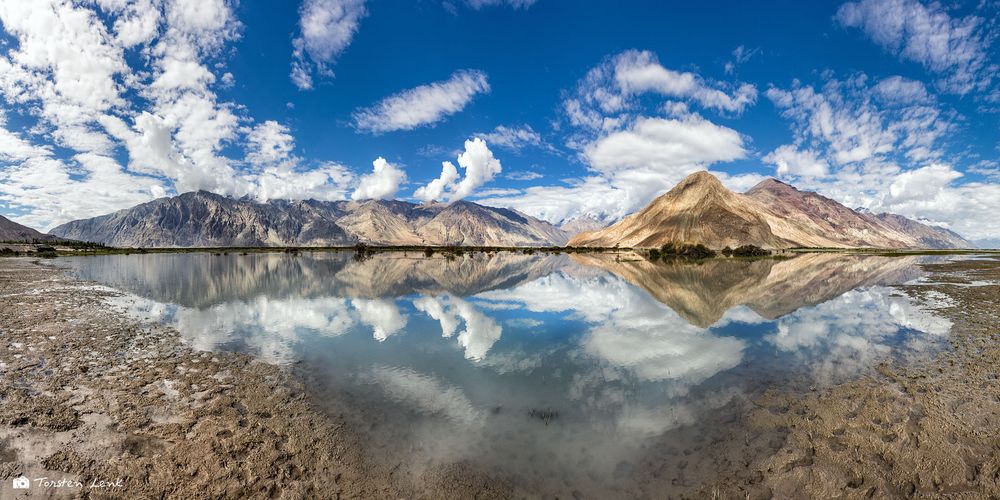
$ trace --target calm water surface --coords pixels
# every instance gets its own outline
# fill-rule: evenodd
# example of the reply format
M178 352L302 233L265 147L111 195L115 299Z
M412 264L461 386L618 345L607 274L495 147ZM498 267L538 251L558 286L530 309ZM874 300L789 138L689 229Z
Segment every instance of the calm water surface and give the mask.
M809 254L787 260L711 261L700 264L653 263L607 255L468 254L455 258L384 252L360 261L348 252L289 254L214 255L209 253L99 256L65 259L74 274L131 293L115 304L140 317L173 325L195 349L244 351L270 363L290 366L306 378L315 400L355 422L370 438L376 458L400 464L408 473L419 474L424 467L457 462L509 478L529 491L606 496L642 490L643 480L681 487L699 479L694 462L710 463L719 457L699 457L708 442L732 439L749 397L766 389L809 390L857 377L888 357L905 360L942 349L952 324L889 286L920 279L919 258Z

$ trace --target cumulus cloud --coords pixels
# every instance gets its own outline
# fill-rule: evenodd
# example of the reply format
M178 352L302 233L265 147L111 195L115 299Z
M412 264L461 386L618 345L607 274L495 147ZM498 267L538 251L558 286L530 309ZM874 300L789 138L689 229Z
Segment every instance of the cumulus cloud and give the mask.
M763 157L763 161L776 166L776 173L780 176L794 176L821 177L827 175L829 166L826 161L818 158L814 152L806 150L800 150L791 145L783 145Z
M352 199L356 200L373 199L390 199L394 197L402 184L406 181L406 175L404 171L389 163L384 158L380 157L373 161L373 169L371 173L361 176L358 184L352 195Z
M333 76L331 66L350 44L358 29L360 22L367 14L364 0L306 0L302 3L299 13L299 35L293 41L293 59L290 77L295 85L302 90L312 89L313 85L313 73L317 72L323 76Z
M986 20L972 15L959 18L952 17L937 1L926 5L917 0L863 0L856 2L847 2L840 7L835 17L842 26L859 29L885 50L903 59L919 63L929 70L942 76L938 83L942 90L961 95L989 88L997 71L996 64L991 63L989 57L991 40Z
M478 188L494 179L502 170L500 161L495 158L485 141L479 138L475 138L465 141L465 150L457 158L459 166L465 170L465 175L460 180L458 170L450 161L442 162L442 172L440 176L427 185L415 190L414 197L427 202L444 198L449 202L460 200L469 196Z
M294 144L294 139L290 134L288 128L273 120L268 120L254 127L247 136L247 161L254 165L274 165L290 159Z
M434 124L464 109L476 95L490 91L486 73L474 70L461 70L453 73L449 79L412 88L388 97L371 107L357 110L353 114L355 126L360 130L376 134L400 130L411 130L420 126Z
M632 175L643 170L656 174L678 179L691 171L691 166L720 161L728 161L744 157L745 151L739 133L696 116L692 116L683 120L640 117L633 125L627 129L611 133L586 146L584 154L590 166L597 172L619 176Z

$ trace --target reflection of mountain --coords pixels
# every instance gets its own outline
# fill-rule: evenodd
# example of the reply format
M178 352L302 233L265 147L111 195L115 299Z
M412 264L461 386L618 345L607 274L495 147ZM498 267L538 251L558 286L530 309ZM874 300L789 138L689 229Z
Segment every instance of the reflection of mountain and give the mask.
M376 253L359 262L351 252L314 252L294 255L279 253L265 253L214 255L210 253L122 255L74 259L72 266L81 277L95 280L161 302L167 302L189 307L201 307L264 295L271 298L339 296L365 298L396 297L418 293L448 293L464 296L491 289L508 287L546 275L569 262L565 256L536 256L502 251L491 255L480 252L449 258L439 254L427 259L422 254L394 252Z
M571 257L581 263L602 267L645 289L658 300L666 304L695 326L707 327L715 323L731 308L744 304L764 318L774 319L804 306L822 303L857 287L902 282L916 277L919 271L914 265L919 257L884 257L819 253L802 255L786 260L767 259L752 261L716 259L700 263L657 263L644 260L617 261L612 254L576 254Z

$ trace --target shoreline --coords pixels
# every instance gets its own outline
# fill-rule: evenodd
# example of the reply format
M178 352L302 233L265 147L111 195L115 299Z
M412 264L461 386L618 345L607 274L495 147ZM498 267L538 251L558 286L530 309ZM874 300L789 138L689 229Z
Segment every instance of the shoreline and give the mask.
M21 474L83 482L83 488L49 488L45 493L59 496L290 497L439 498L471 495L490 498L532 495L465 462L448 465L415 477L408 468L379 463L367 449L363 434L346 419L321 410L307 395L303 381L291 371L257 361L244 354L196 351L183 344L176 330L127 318L104 306L104 299L121 293L67 276L64 272L23 258L0 259L0 439L0 479L6 483ZM751 498L786 497L953 495L968 498L999 494L1000 389L997 385L1000 284L966 286L977 280L1000 281L1000 261L992 259L923 264L934 282L896 287L915 297L949 303L938 312L952 320L951 349L926 362L911 365L881 364L876 373L803 396L774 388L758 398L734 429L741 433L709 445L717 462L696 464L704 473L683 488L695 497ZM674 472L639 469L630 496L655 497ZM1 498L15 498L6 487ZM105 488L86 487L105 480Z

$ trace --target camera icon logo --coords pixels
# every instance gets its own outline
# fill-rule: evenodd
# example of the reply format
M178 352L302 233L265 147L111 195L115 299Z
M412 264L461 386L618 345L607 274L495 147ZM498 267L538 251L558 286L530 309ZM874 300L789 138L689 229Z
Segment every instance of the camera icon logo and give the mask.
M14 489L28 489L30 485L30 482L28 478L24 476L20 476L13 479L12 481Z

